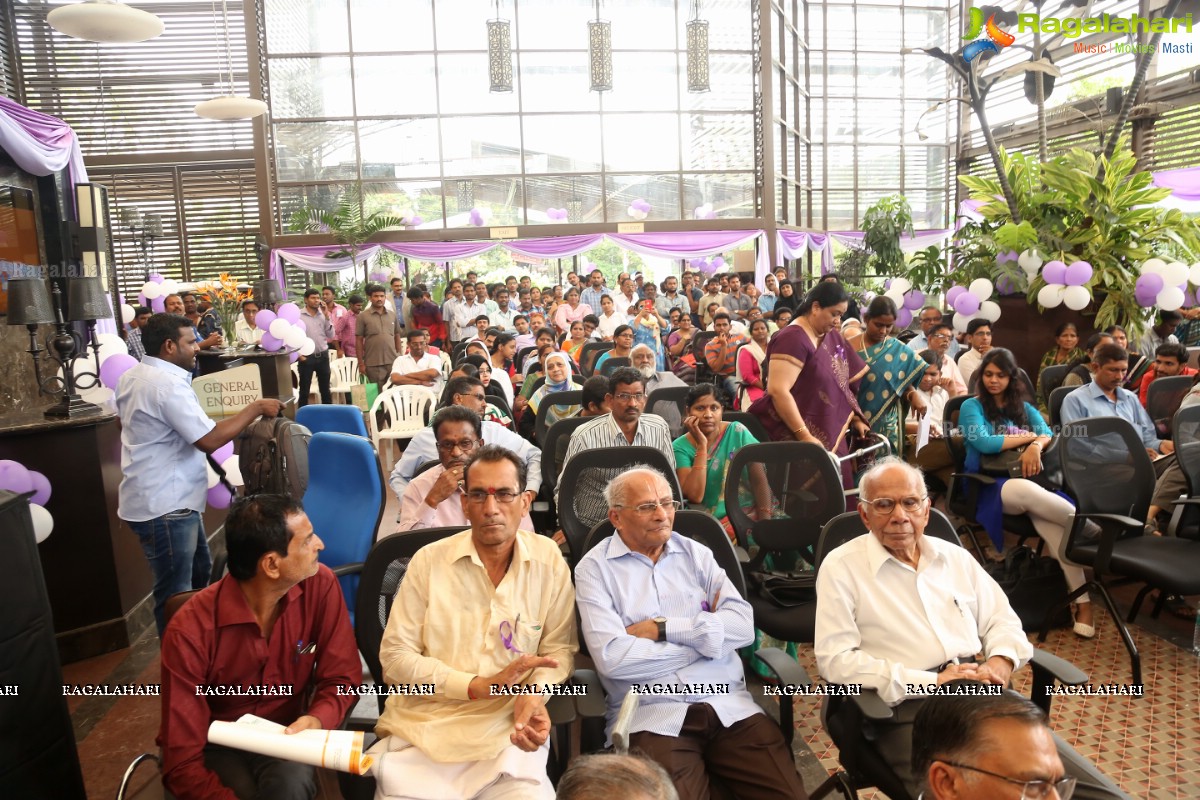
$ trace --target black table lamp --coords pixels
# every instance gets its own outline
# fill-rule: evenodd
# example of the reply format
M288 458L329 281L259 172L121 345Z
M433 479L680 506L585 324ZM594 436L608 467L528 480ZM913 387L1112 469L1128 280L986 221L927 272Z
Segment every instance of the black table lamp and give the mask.
M278 280L266 279L258 282L254 285L253 292L254 301L260 309L266 309L274 311L277 304L286 302L286 297Z
M28 329L30 340L28 352L33 360L36 381L39 388L39 393L43 393L40 371L40 354L45 351L40 347L37 334L39 325L54 322L54 315L49 294L44 280L40 278L13 278L8 283L8 309L6 322L10 325L25 325Z

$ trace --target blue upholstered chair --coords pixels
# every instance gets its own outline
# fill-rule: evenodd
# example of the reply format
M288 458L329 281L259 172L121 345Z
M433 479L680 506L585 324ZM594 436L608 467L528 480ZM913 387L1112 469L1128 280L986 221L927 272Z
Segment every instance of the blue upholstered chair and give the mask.
M355 435L367 438L368 434L362 411L354 405L337 405L309 404L296 411L296 422L305 426L314 434L321 432L335 432Z

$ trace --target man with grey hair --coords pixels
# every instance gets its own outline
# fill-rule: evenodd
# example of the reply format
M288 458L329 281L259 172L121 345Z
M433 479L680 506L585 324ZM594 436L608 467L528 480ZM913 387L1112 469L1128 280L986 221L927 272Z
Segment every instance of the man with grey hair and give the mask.
M576 566L576 590L582 632L607 694L607 722L610 733L623 699L630 690L643 695L630 727L630 743L666 768L681 798L707 798L710 794L710 775L718 777L739 798L807 798L791 754L779 730L749 695L737 648L750 644L754 637L752 610L706 547L672 530L678 504L664 475L649 467L634 466L610 481L605 490L609 518L617 532L594 547Z
M643 757L624 754L592 754L573 759L558 784L556 800L680 800L669 776L658 763Z
M671 371L656 371L657 359L654 350L648 344L642 343L634 346L630 353L631 366L639 371L644 379L644 390L648 397L657 389L673 387L687 387L687 384ZM682 434L682 421L678 403L661 401L647 407L647 412L661 416L667 423L674 438Z
M1002 589L962 546L924 535L931 511L922 471L896 458L886 458L867 471L860 481L859 513L868 532L833 550L823 561L817 577L817 603L814 648L820 675L830 683L859 685L877 691L881 699L895 707L892 719L885 722L846 720L846 730L862 729L892 770L916 797L920 777L912 772L913 721L923 699L951 680L967 679L998 686L1006 686L1013 671L1028 662L1034 651ZM828 715L854 715L857 706L830 698ZM1113 797L1105 789L1098 787L1086 797Z

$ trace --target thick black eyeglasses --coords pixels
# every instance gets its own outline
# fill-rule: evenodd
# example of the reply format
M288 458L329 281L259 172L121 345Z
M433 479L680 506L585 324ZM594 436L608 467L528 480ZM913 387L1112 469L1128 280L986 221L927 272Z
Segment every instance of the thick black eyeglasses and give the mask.
M1068 800L1073 794L1078 779L1073 776L1066 776L1056 781L1040 780L1023 781L972 766L949 761L941 761L947 765L991 776L1022 787L1021 800L1049 800L1052 791L1056 792L1059 800Z

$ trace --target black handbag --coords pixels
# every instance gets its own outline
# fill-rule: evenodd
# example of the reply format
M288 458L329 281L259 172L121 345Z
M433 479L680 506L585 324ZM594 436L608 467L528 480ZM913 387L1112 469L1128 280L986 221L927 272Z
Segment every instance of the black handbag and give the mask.
M988 562L983 568L1001 587L1021 622L1024 631L1040 630L1046 615L1052 608L1060 608L1051 620L1051 628L1071 627L1072 621L1069 607L1064 604L1068 594L1065 578L1060 564L1052 558L1038 555L1029 547L1019 546L1009 551L1002 562Z
M792 608L814 602L816 598L814 571L750 571L747 576L751 585L760 596L764 597L780 608Z

